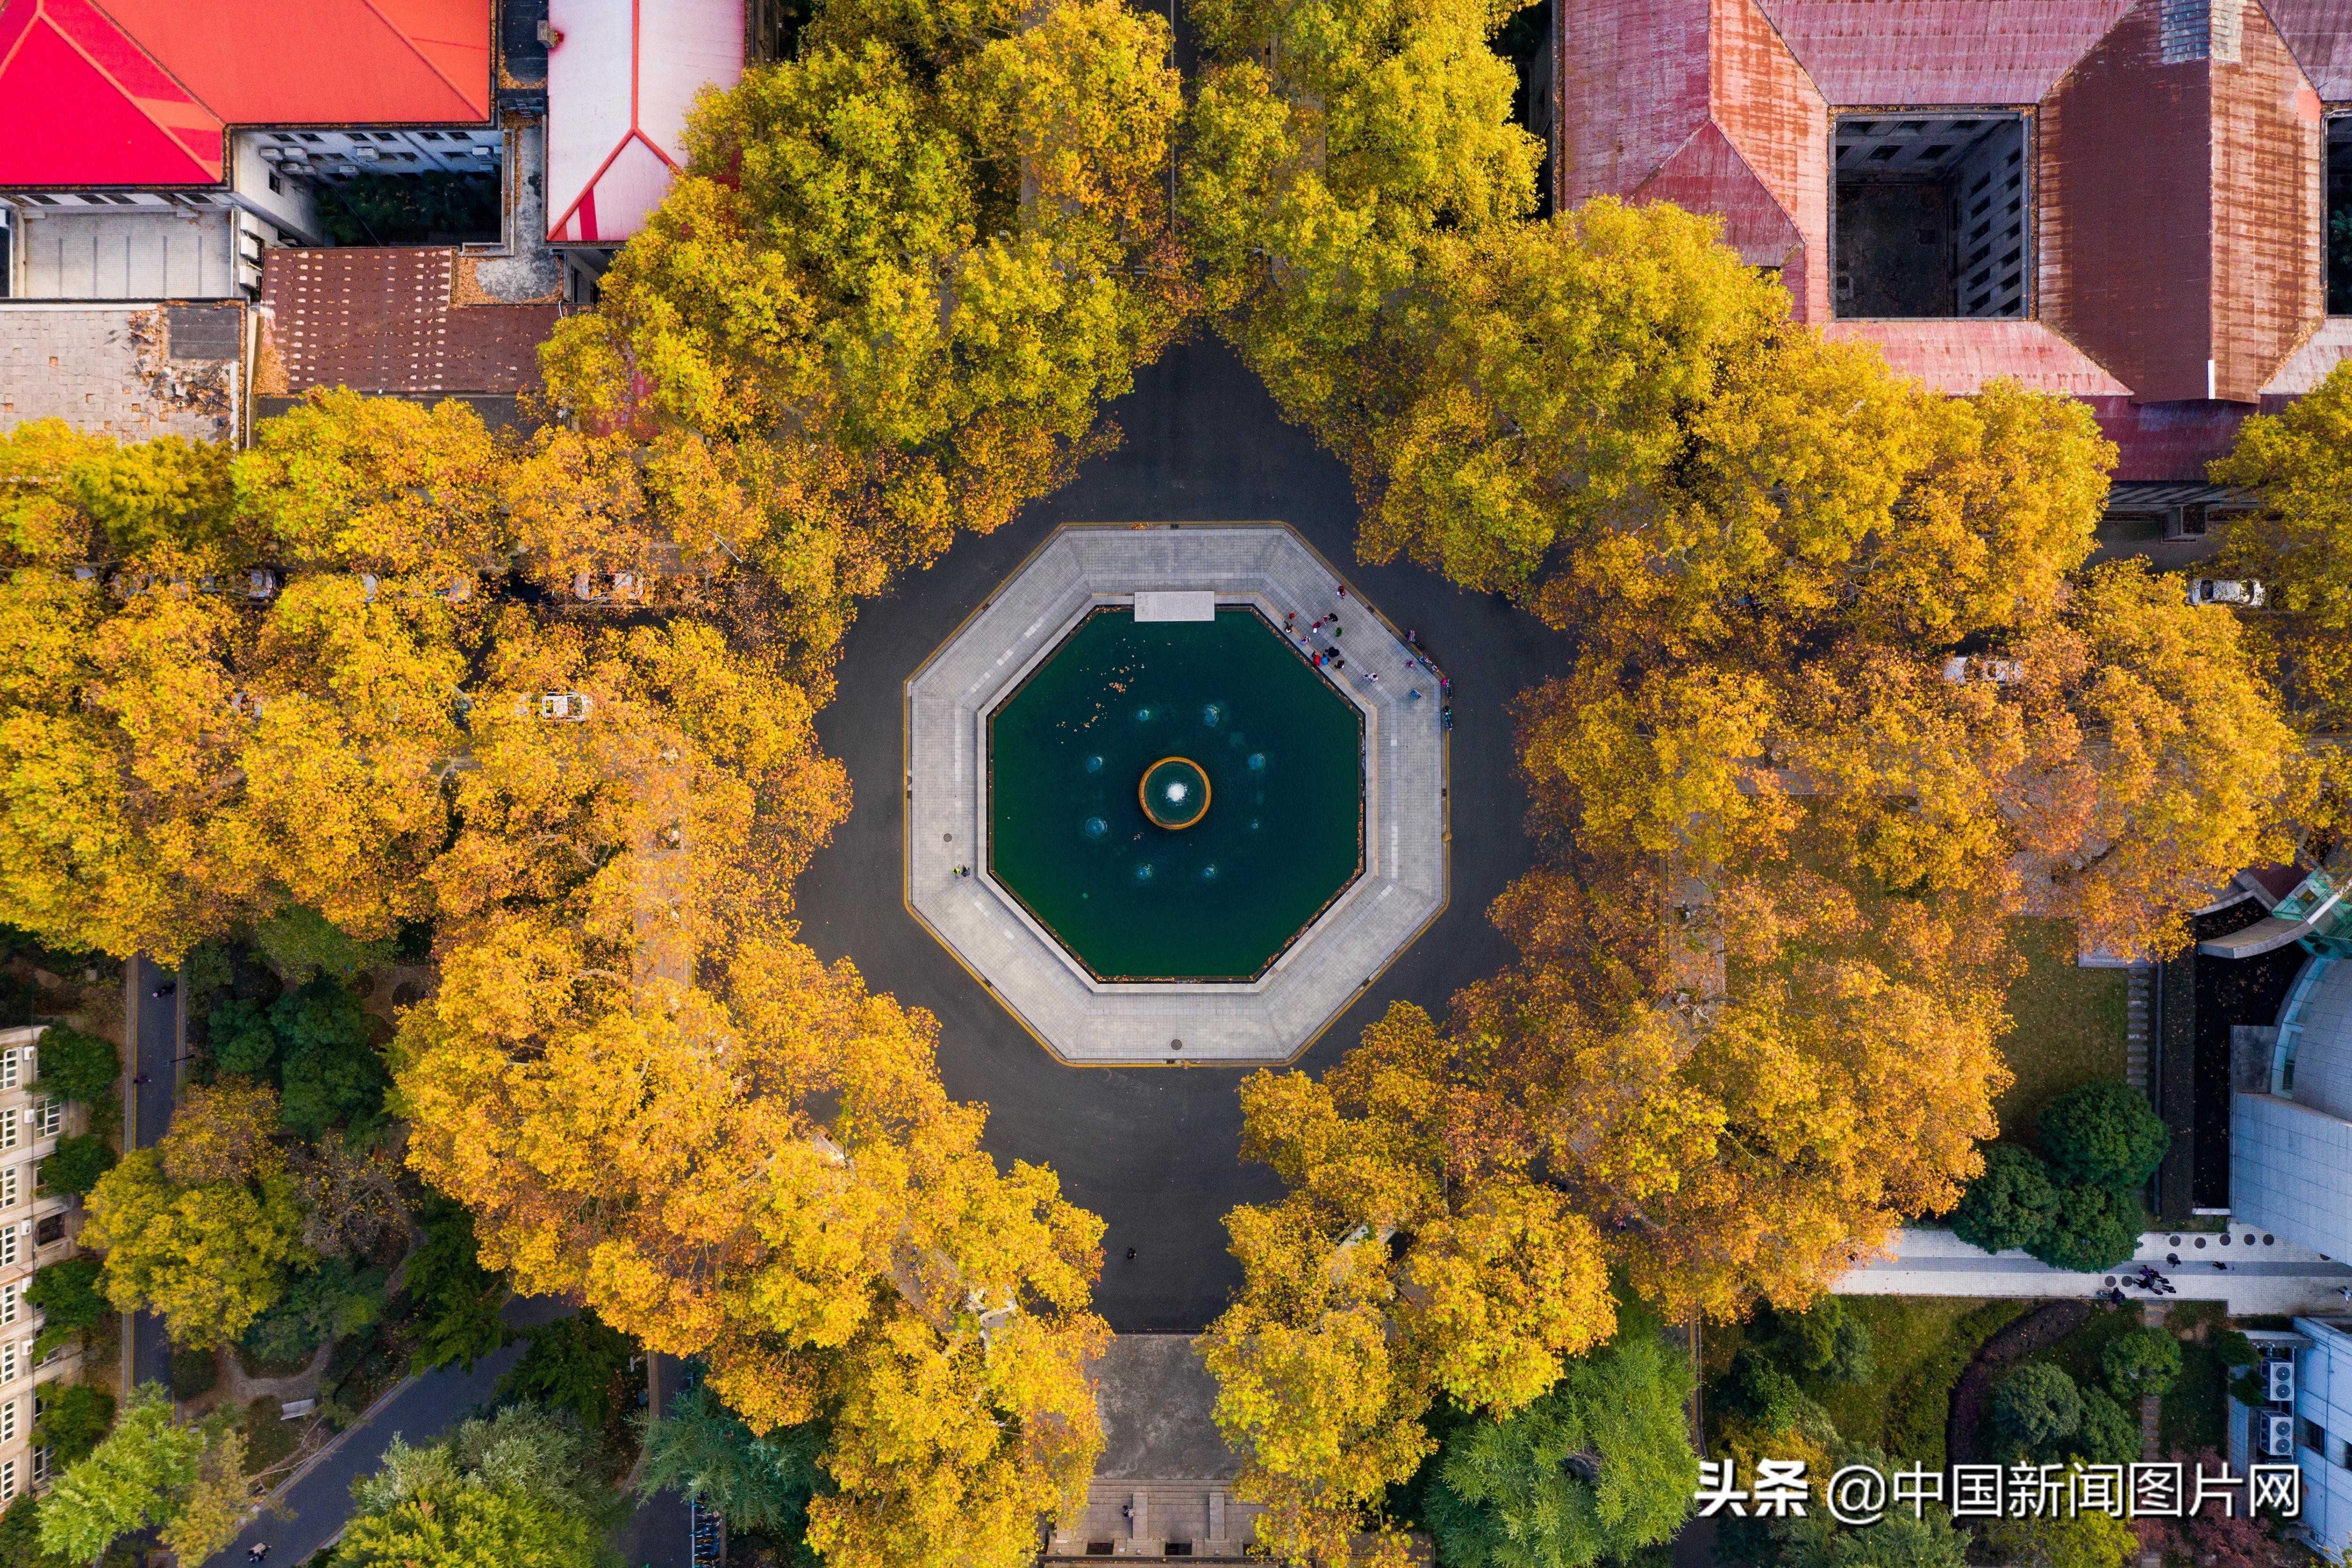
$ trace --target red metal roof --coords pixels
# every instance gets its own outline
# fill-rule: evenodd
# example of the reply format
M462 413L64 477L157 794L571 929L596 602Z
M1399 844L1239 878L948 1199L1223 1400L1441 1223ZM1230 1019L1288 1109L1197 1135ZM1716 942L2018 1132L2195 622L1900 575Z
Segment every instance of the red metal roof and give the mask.
M1559 31L1575 46L1558 50L1557 102L1566 107L1554 197L1564 207L1606 193L1639 202L1662 201L1724 216L1727 239L1754 265L1779 267L1800 319L1819 320L1828 316L1828 140L1822 101L1751 0L1562 0Z
M2266 402L2273 397L2291 397L2312 392L2340 362L2352 356L2352 317L2328 318L2302 345L2290 353L2262 391Z
M1829 103L1841 106L1991 106L2037 103L2130 6L2133 0L1761 0L1764 10Z
M2134 402L2127 397L2096 396L2086 399L2103 433L2119 447L2113 478L2118 482L2205 481L2207 465L2228 452L2242 422L2254 409L2245 404L2207 401Z
M484 123L491 117L489 0L0 0L0 184L29 186L197 184L222 178L224 125Z
M2264 8L2321 98L2334 102L2352 99L2352 10L2340 0L2263 0Z
M11 0L0 8L0 183L212 183L222 175L222 125L88 0Z
M2012 377L2031 391L2068 393L2084 397L2128 396L2130 389L2073 345L2037 321L1981 319L1836 321L1824 329L1832 340L1874 342L1896 372L1919 379L1935 391L1956 395L1974 394L1988 380Z
M685 161L680 137L693 99L705 87L730 88L740 77L744 61L742 0L551 0L549 18L560 41L550 51L548 146L550 240L560 242L618 244L627 239L667 193L671 174Z
M265 253L263 288L266 341L285 374L284 390L297 394L315 386L347 386L362 392L513 393L538 385L537 349L554 330L556 305L453 305L459 253L451 247L350 247L313 249L272 248Z

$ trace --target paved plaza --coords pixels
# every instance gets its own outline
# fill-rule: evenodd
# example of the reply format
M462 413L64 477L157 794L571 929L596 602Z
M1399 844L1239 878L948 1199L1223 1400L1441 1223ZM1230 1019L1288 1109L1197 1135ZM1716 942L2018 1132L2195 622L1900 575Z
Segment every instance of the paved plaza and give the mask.
M910 909L1049 1051L1074 1065L1282 1062L1297 1056L1445 907L1447 884L1445 743L1436 685L1360 596L1341 597L1339 577L1290 530L1278 525L1106 525L1062 528L907 683L907 896ZM988 873L987 716L1094 610L1166 592L1212 593L1218 604L1251 604L1275 627L1339 615L1355 666L1329 678L1364 714L1364 870L1257 980L1234 984L1108 982L1092 977Z

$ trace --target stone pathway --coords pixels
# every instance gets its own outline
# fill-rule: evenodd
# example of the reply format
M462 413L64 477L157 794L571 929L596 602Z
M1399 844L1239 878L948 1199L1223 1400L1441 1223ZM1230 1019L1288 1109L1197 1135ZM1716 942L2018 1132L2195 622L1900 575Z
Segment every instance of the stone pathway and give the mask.
M2126 1005L2126 1080L2130 1085L2147 1094L2151 1093L2151 1064L2152 1009L2155 966L2137 963L2129 968Z
M2339 1312L2345 1301L2338 1290L2352 1285L2352 1267L2274 1239L2265 1245L2263 1234L2234 1224L2225 1232L2146 1232L2130 1263L2105 1274L2076 1273L2055 1270L2018 1251L1986 1253L1943 1229L1899 1229L1891 1239L1894 1255L1853 1268L1837 1284L1839 1293L2022 1299L2090 1298L2123 1283L2139 1262L2150 1262L2177 1286L2179 1299L2223 1301L2231 1315Z

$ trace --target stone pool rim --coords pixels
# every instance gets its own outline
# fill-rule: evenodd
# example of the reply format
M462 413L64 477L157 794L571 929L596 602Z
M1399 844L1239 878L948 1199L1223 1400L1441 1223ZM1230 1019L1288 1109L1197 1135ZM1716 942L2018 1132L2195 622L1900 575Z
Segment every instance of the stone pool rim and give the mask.
M1350 665L1403 668L1409 655L1395 627L1286 523L1223 523L1082 522L1056 527L907 676L902 687L901 895L906 909L1049 1052L1068 1065L1260 1065L1295 1061L1445 911L1450 891L1448 750L1433 680L1395 674L1369 686L1356 674L1333 684L1366 717L1366 872L1254 982L1097 982L986 873L985 713L1093 609L1132 605L1137 592L1208 593L1217 605L1251 606L1273 627L1344 609ZM1427 700L1408 702L1405 687L1418 681Z

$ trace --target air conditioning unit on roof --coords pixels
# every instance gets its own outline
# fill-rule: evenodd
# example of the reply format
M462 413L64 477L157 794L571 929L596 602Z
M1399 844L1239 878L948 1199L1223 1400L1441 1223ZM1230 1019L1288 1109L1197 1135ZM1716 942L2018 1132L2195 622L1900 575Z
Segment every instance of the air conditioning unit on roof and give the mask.
M2294 1419L2291 1416L2273 1415L2264 1418L2263 1451L2266 1456L2275 1458L2292 1458L2294 1447Z
M2277 1360L2266 1363L2267 1399L2272 1404L2293 1405L2295 1396L2294 1364L2291 1360Z

